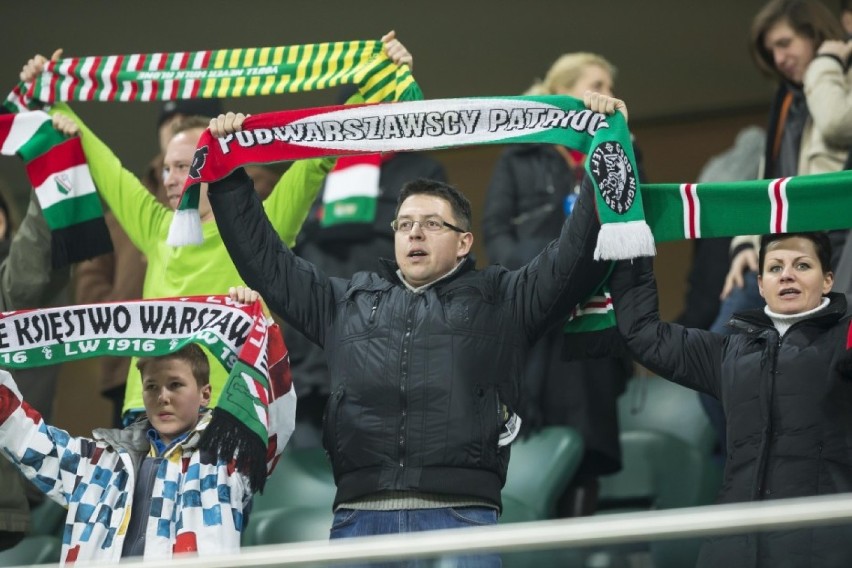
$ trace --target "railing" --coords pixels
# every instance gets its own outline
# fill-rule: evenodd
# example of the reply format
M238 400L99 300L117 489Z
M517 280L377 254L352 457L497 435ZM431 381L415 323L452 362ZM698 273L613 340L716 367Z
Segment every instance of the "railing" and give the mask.
M447 530L331 541L321 541L247 548L237 555L199 558L183 558L170 561L145 561L146 568L226 568L271 566L323 566L339 562L365 562L488 551L505 553L544 549L587 547L606 544L697 537L716 534L728 534L852 522L852 494L700 507L492 526L462 530Z

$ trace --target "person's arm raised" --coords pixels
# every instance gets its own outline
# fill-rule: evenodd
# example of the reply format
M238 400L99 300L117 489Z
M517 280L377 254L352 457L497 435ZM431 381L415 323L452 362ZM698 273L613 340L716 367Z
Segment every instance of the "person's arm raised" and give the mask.
M234 264L247 286L261 294L271 310L281 316L315 343L323 345L325 328L333 306L331 283L313 265L299 258L283 243L264 210L250 179L243 169L239 168L223 179L210 184L208 194L221 237ZM228 113L211 120L210 131L213 136L220 137L241 129L246 116L242 114Z

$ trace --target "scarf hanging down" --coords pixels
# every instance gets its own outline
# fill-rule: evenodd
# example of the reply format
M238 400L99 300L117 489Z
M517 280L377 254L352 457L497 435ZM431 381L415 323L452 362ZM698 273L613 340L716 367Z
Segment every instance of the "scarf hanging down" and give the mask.
M249 477L253 489L262 491L269 469L274 463L267 464L267 456L277 455L275 448L285 445L294 427L295 395L291 388L288 356L278 326L268 324L259 301L249 305L238 304L224 296L208 296L125 302L18 311L0 314L0 367L15 369L30 368L101 356L124 356L157 357L172 353L193 342L204 346L230 373L211 421L201 438L201 448L215 452L222 459L235 462L235 466Z
M42 111L28 111L16 114L0 114L0 155L17 156L24 162L27 175L43 211L47 223L51 230L51 259L54 269L113 251L101 204L85 158L79 137L68 138L53 128L50 116Z
M580 100L563 96L537 96L533 97L485 97L308 109L262 114L247 118L240 132L216 140L207 130L201 137L189 173L185 190L169 234L169 244L176 246L201 242L201 233L197 210L200 183L219 180L241 165L330 156L346 156L387 152L435 149L480 144L500 144L524 142L561 144L587 154L586 170L596 189L597 209L602 225L594 256L600 259L628 258L654 254L653 237L644 219L632 146L624 117L619 113L609 116L587 110Z
M44 72L33 81L17 85L3 103L3 109L16 115L0 118L0 141L5 155L19 154L23 158L52 233L52 260L55 268L110 252L112 248L102 210L78 140L70 141L51 128L43 113L30 117L28 111L58 101L144 101L218 97L237 97L311 91L356 83L361 98L369 102L422 99L422 93L407 66L398 66L386 56L381 41L369 40L302 45L298 46L66 58L46 64ZM23 134L39 134L31 141Z

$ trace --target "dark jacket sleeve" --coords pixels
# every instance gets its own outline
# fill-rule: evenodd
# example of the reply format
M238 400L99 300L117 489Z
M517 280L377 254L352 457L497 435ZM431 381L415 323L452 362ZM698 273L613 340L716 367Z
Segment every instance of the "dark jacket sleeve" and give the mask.
M705 392L720 399L721 364L727 340L724 336L699 329L687 328L676 324L661 322L659 315L657 288L652 268L652 260L648 258L617 262L610 280L610 284L619 331L638 362L659 375L690 388Z
M270 222L247 174L241 167L226 178L210 184L209 198L221 237L240 275L248 286L260 293L270 309L318 345L324 346L326 324L330 319L334 303L331 281L310 263L298 257L283 243Z
M514 317L525 331L530 340L534 340L551 326L565 319L572 308L592 294L602 284L610 265L609 261L593 261L593 254L600 228L600 224L595 211L594 197L591 181L585 180L578 201L563 225L560 237L552 242L528 264L517 270L505 273L501 286L514 297Z

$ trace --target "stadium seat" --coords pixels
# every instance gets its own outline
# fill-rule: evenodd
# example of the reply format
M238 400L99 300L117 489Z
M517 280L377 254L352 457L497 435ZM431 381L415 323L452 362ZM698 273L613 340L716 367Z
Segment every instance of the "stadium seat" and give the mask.
M331 512L336 490L330 463L324 450L320 448L301 448L299 449L285 449L277 466L267 481L264 491L254 497L252 513L253 518L257 512L268 510L298 507L324 507Z
M61 551L61 541L58 537L52 536L39 535L37 536L27 536L13 548L0 552L0 566L17 566L41 564L56 564L60 561Z
M542 429L525 439L516 440L511 447L511 454L506 483L502 491L503 511L500 519L501 523L521 522L554 518L556 499L565 489L579 466L583 453L583 441L578 432L570 427L560 426L551 426Z
M715 436L695 392L658 377L632 379L619 403L623 470L618 473L601 479L599 514L707 505L713 503L721 481L721 469L713 457ZM656 568L691 566L696 561L700 540L684 540L637 543L632 547L621 547L621 550L648 550Z
M44 501L31 509L31 519L29 535L48 536L52 536L61 537L63 533L67 511L64 507L60 505L51 499L45 497Z
M248 546L279 544L321 540L328 541L333 515L330 504L328 507L308 506L289 507L280 509L263 511L252 517L249 526L243 535L242 544Z
M248 525L243 533L241 541L243 546L297 542L308 540L327 540L333 516L332 509L336 489L330 463L323 449L319 448L285 449L275 470L268 480L263 493L255 495Z

